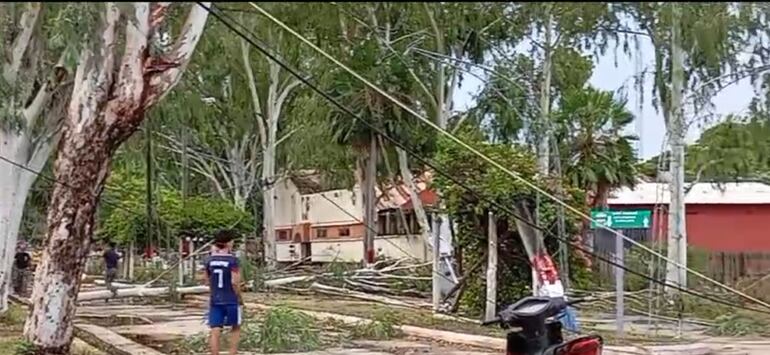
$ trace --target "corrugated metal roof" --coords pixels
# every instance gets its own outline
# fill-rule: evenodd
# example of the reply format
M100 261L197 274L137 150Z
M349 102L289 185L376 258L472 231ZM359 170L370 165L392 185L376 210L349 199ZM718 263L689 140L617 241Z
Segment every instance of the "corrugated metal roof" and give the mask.
M685 204L770 204L770 185L759 182L739 182L715 183L706 182L695 184L686 195ZM668 183L641 182L634 189L624 188L613 192L608 200L608 205L636 205L667 204L670 199ZM685 187L691 186L686 182Z
M410 202L411 199L406 184L398 181L398 185L394 186L389 184L385 187L387 192L383 193L379 187L375 187L377 199L376 206L378 210L396 209ZM429 184L432 179L432 173L428 171L419 176L414 177L414 181L418 195L422 192L429 188Z

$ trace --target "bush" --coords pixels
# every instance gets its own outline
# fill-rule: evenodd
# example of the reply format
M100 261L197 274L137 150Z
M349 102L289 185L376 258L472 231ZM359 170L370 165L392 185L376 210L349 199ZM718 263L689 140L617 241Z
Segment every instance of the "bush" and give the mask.
M198 235L210 235L222 228L232 228L244 235L253 231L253 215L237 208L230 201L219 198L207 197L189 197L183 209L181 191L164 187L159 189L157 196L157 205L153 223L155 238L174 241L171 245L176 245L177 236L183 231ZM113 202L100 209L100 226L96 233L99 238L110 240L125 244L134 239L139 248L151 242L147 239L147 219L144 182L142 178L116 170L110 177L104 199Z
M740 313L732 313L730 314L725 314L718 317L714 320L715 326L711 328L708 332L709 335L718 336L737 336L760 335L767 335L768 333L767 328L769 323Z
M471 152L446 139L440 139L436 160L453 179L449 179L442 175L436 176L434 183L441 192L446 211L457 224L455 234L457 242L462 249L464 264L468 267L485 256L487 248L488 212L493 212L497 218L497 233L499 242L498 291L497 299L502 303L510 303L530 292L531 274L529 262L516 225L517 217L510 213L513 206L525 202L530 209L536 208L540 218L539 225L547 229L544 235L558 235L556 222L558 213L557 204L542 198L538 206L537 192L530 186L487 164L479 165L478 160ZM557 190L563 190L564 200L571 205L585 210L585 193L563 181L539 178L533 154L523 146L486 142L480 132L461 129L457 136L488 156L536 185L541 189L557 194ZM484 308L485 299L483 267L474 275L463 275L470 278L461 304L469 311L478 312ZM575 284L585 284L590 281L585 266L573 248L570 248L570 275ZM566 235L577 235L582 221L569 213L566 217ZM563 242L552 237L545 237L546 248L554 254ZM466 187L472 189L474 193L467 192ZM505 206L506 210L501 210L500 206ZM554 262L558 262L558 258L554 256Z
M355 324L351 330L351 336L355 339L380 340L388 340L399 336L402 334L399 328L398 329L399 324L397 316L394 312L386 309L380 309L374 312L372 321L365 321Z

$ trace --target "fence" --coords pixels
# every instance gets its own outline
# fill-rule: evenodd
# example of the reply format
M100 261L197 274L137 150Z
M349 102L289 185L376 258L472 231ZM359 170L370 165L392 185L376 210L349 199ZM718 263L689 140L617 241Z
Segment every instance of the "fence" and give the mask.
M744 280L760 278L770 273L770 252L751 252L745 253L739 252L735 253L723 252L714 252L709 255L708 270L709 276L723 283L734 285Z
M702 273L711 278L728 285L743 287L770 274L770 252L722 252L708 251L690 247L688 251L688 267ZM626 241L624 245L625 251L625 266L633 271L647 275L651 274L650 264L653 264L652 277L659 279L665 278L665 261L655 257ZM594 252L605 259L615 260L615 235L610 232L602 230L596 230L594 236ZM598 258L594 258L593 272L595 273L598 286L610 288L614 287L614 275L616 267ZM624 235L646 245L651 246L651 234L643 230L623 230ZM626 273L626 288L633 289L644 286L640 277ZM692 286L696 286L702 282L691 276L688 283ZM656 248L663 256L667 255L665 243L661 248ZM754 285L770 288L770 275L767 279L762 281L768 285Z

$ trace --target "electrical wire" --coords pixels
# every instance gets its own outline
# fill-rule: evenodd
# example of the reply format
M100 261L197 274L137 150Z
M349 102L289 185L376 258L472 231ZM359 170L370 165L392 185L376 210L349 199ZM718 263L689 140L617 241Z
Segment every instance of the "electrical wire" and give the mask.
M202 3L196 3L205 9L231 31L246 41L252 46L286 70L313 91L342 111L365 124L371 129L405 151L410 155L480 199L485 200L510 216L538 230L551 234L549 231L523 218L508 208L492 200L479 195L476 191L460 182L451 175L440 169L423 157L373 124L368 120L353 112L327 93L322 90L290 65L284 62L269 50L269 45L258 44L261 40L250 38L236 28L225 17L242 28L247 32L251 32L242 25L228 16L218 13ZM574 244L567 240L551 235L558 241L571 244L575 248L598 259L632 274L673 289L704 299L732 307L763 313L770 314L770 311L745 306L710 296L659 280L651 278L644 274L630 269L625 266L597 254L590 250ZM758 301L757 303L764 306L764 302ZM257 37L252 32L252 36Z
M690 269L678 262L660 254L648 247L603 224L577 208L572 206L528 180L492 159L422 115L374 84L326 52L282 22L253 2L249 2L250 5L270 20L325 57L375 91L418 119L483 160L558 204L571 211L577 215L590 221L602 228L632 244L654 255L705 280L710 283L770 309L770 304L753 297L734 288L719 282L697 271ZM199 2L200 7L204 5Z

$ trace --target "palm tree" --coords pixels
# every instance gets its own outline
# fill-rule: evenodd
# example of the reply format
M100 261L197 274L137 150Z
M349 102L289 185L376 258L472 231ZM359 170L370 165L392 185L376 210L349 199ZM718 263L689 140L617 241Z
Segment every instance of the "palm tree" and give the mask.
M366 228L365 247L364 253L366 262L373 262L374 253L374 236L377 217L375 205L375 186L377 174L378 149L387 149L378 145L379 132L385 132L389 135L407 134L410 130L407 118L401 109L384 96L346 73L341 73L334 78L333 91L337 99L364 121L338 110L332 111L330 117L330 128L337 144L351 147L357 154L356 171L356 179L361 189L364 212L364 224L372 228ZM413 104L413 100L405 93L411 92L404 74L397 70L397 65L386 62L376 56L378 49L372 41L354 49L352 64L357 71L366 73L368 78L402 102Z
M565 174L573 186L579 186L587 192L588 206L592 208L606 205L609 192L616 188L635 185L637 172L636 155L631 142L637 138L622 131L633 121L634 117L625 107L625 101L615 99L612 93L588 87L583 89L571 91L562 98L556 118L559 125L558 130L559 140L563 146L561 150Z

